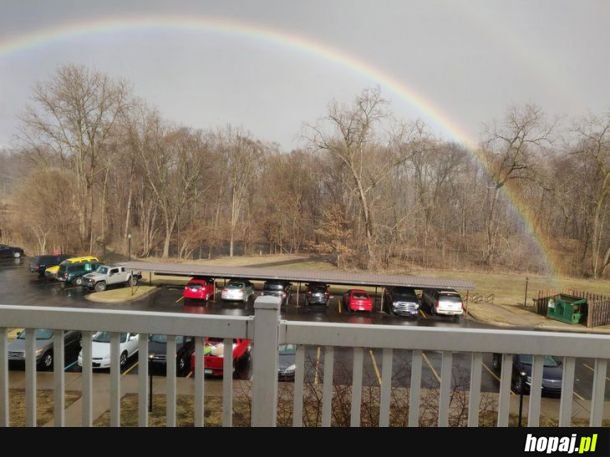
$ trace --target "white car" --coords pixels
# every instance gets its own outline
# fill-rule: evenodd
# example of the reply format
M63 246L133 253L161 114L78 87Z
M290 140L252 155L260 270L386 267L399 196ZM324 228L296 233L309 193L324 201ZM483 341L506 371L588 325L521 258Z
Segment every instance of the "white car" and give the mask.
M254 285L248 280L234 279L229 282L222 290L221 295L221 300L242 301L247 304L252 295L254 295Z
M111 332L103 331L99 331L94 334L92 338L92 369L101 369L110 368L110 350ZM135 333L120 333L120 366L123 367L126 365L128 358L137 353L139 336ZM78 365L82 367L82 348L77 359Z

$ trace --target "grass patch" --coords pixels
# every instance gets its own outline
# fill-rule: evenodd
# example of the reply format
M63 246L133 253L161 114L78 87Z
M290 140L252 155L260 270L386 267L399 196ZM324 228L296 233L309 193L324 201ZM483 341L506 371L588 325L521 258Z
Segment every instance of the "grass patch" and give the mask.
M128 301L139 299L151 293L158 288L154 286L138 285L133 287L127 286L120 288L112 289L101 292L97 292L86 295L86 298L91 301L106 303L122 303Z
M10 426L17 427L24 427L26 420L25 390L21 389L9 389ZM42 426L53 420L54 406L53 390L37 390L37 425ZM66 391L64 396L66 409L73 403L81 397L81 393L76 391Z

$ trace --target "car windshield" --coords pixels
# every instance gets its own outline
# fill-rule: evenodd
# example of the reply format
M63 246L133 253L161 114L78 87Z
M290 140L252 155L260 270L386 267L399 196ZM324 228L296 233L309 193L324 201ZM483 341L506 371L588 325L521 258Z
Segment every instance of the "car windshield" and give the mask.
M105 266L99 266L96 271L101 274L107 274L108 270L109 269Z
M265 283L263 288L265 289L263 290L282 290L284 289L286 285L282 283Z
M392 295L393 295L394 299L411 299L416 298L415 294L413 292L405 291L394 291Z
M230 282L227 286L227 288L234 289L239 289L244 288L244 283L238 282Z
M100 331L100 332L95 333L92 338L92 341L96 342L105 343L110 343L111 339L111 332L104 331ZM120 338L120 342L122 343L126 342L127 338L127 334L125 333L121 333Z
M312 293L324 293L326 292L326 288L322 287L315 287L310 289Z
M358 299L367 299L368 297L369 296L365 293L361 292L356 292L352 294L353 298Z
M296 345L294 344L284 344L279 346L279 354L295 354L296 352Z
M36 329L35 332L35 338L38 340L46 340L50 339L53 335L53 330L49 329ZM20 339L25 339L26 337L26 330L24 330L18 334L17 338Z
M544 357L544 366L547 367L558 367L560 364L560 362L552 356L546 355ZM520 362L527 365L532 365L532 361L533 359L532 355L522 354L519 357Z

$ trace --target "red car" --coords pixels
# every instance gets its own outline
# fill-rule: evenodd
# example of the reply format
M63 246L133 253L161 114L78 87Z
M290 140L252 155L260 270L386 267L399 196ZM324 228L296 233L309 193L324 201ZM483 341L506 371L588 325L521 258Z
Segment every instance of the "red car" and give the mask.
M355 289L349 289L343 296L343 305L347 311L362 311L373 312L373 303L372 299L369 295L365 290Z
M206 338L204 342L204 373L213 376L223 376L224 351L224 338ZM246 359L250 356L251 344L251 340L247 339L240 339L238 338L233 340L232 351L233 371L242 359ZM191 366L194 372L196 368L196 358L194 352L191 358Z
M209 300L214 298L215 294L215 282L213 278L203 277L194 277L184 286L183 297L187 299Z

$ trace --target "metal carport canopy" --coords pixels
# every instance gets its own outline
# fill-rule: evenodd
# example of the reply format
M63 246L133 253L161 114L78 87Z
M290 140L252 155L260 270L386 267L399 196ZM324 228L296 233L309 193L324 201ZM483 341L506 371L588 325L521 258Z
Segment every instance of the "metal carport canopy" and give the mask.
M405 286L420 289L432 288L437 289L445 288L464 289L473 289L475 284L466 280L400 275L389 275L360 272L326 271L317 271L255 267L234 267L209 265L136 262L120 262L119 264L129 269L145 272L152 272L165 275L188 276L208 276L214 278L236 278L256 280L268 280L272 279L292 281L305 283L310 282L320 282L332 284L371 286Z

